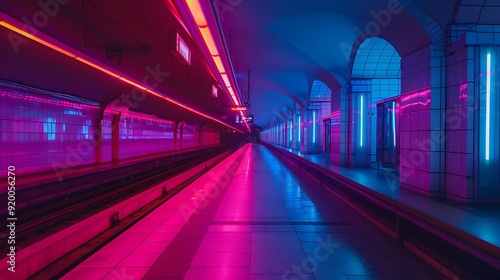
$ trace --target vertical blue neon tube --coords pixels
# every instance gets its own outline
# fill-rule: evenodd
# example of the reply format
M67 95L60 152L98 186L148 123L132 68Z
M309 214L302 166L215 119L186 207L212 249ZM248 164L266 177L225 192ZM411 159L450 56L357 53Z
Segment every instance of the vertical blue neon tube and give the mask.
M360 97L360 146L363 147L363 143L364 121L364 97L362 94Z
M301 140L301 118L299 115L298 120L298 142L302 141Z
M317 112L313 111L313 125L312 123L313 127L312 128L313 132L312 139L313 143L316 143L316 113Z
M491 130L490 132L491 126L491 72L491 52L489 51L488 50L487 57L486 81L486 125L485 130L486 128L486 132L485 141L486 139L485 148L485 158L488 162L490 159L490 140Z
M393 142L395 148L396 146L396 113L395 109L396 107L396 103L394 100L392 107L392 119L393 137Z

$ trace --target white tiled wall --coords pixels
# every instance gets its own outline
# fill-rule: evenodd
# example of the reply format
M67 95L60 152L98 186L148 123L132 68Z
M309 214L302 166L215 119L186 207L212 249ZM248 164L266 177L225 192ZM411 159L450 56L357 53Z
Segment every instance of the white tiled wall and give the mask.
M445 193L447 198L460 201L467 198L467 177L472 175L473 166L467 167L467 158L473 156L473 150L468 148L473 146L473 138L467 136L473 136L474 132L474 127L469 125L469 118L474 118L474 103L469 104L468 100L471 92L474 95L474 80L468 81L467 77L468 59L474 59L474 54L471 53L472 57L468 57L468 49L465 44L467 39L464 37L459 40L449 45L448 48L447 71L446 118L447 116L446 129L447 140L446 143L446 180Z
M431 46L422 49L402 59L402 78L401 85L402 89L400 105L400 137L401 141L400 156L400 187L427 195L431 195L431 184L440 184L439 175L437 182L431 180L430 161L431 163L431 133L430 129L431 123Z

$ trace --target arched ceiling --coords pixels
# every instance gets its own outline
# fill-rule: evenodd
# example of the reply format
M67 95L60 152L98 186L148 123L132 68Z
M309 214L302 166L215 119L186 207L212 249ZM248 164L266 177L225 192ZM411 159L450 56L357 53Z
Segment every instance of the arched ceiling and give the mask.
M326 84L319 80L315 80L312 85L310 95L310 102L326 102L331 100L331 96L332 92L331 90Z
M353 65L351 78L377 78L381 79L392 78L401 78L401 58L393 46L385 40L377 37L372 37L365 40L358 49Z
M455 20L457 23L476 24L498 24L499 20L500 10L500 4L498 0L462 0L461 5L457 12Z
M389 42L398 52L403 57L431 43L435 38L431 30L425 30L430 22L435 22L444 30L454 17L457 1L453 0L432 1L428 0L361 0L339 1L318 0L300 1L279 0L267 1L229 1L230 7L220 5L220 1L212 0L213 6L218 8L223 32L234 68L241 85L247 85L246 73L251 70L251 111L257 124L265 126L273 115L269 110L274 98L280 99L283 105L297 99L309 102L313 81L317 79L322 80L333 90L339 87L338 78L350 79L351 73L349 65L352 61L353 46L357 47L368 37L377 36ZM290 94L297 97L290 99Z

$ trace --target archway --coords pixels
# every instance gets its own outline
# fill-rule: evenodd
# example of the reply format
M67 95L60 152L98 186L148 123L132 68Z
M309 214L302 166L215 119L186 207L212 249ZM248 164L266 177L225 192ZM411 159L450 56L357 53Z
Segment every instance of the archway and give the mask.
M356 54L353 64L351 77L350 100L351 116L352 120L350 130L350 155L349 160L351 165L370 166L378 167L380 163L385 165L397 167L399 159L399 127L398 112L399 106L399 96L401 92L401 57L394 47L385 40L377 37L373 37L365 40L360 46Z
M325 153L330 153L330 131L331 99L332 91L326 84L319 80L314 80L311 87L310 93L309 104L308 108L310 113L310 124L309 130L312 136L308 138L310 140L307 152L316 153L322 152Z

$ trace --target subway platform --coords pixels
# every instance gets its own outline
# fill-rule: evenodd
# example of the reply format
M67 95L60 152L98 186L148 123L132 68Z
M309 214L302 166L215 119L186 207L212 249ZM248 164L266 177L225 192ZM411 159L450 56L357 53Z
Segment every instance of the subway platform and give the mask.
M264 146L257 144L247 144L188 187L64 276L63 279L444 279L439 273L402 247L395 247L393 241L364 221L361 217L326 190L318 188L307 178L300 178L284 165Z

